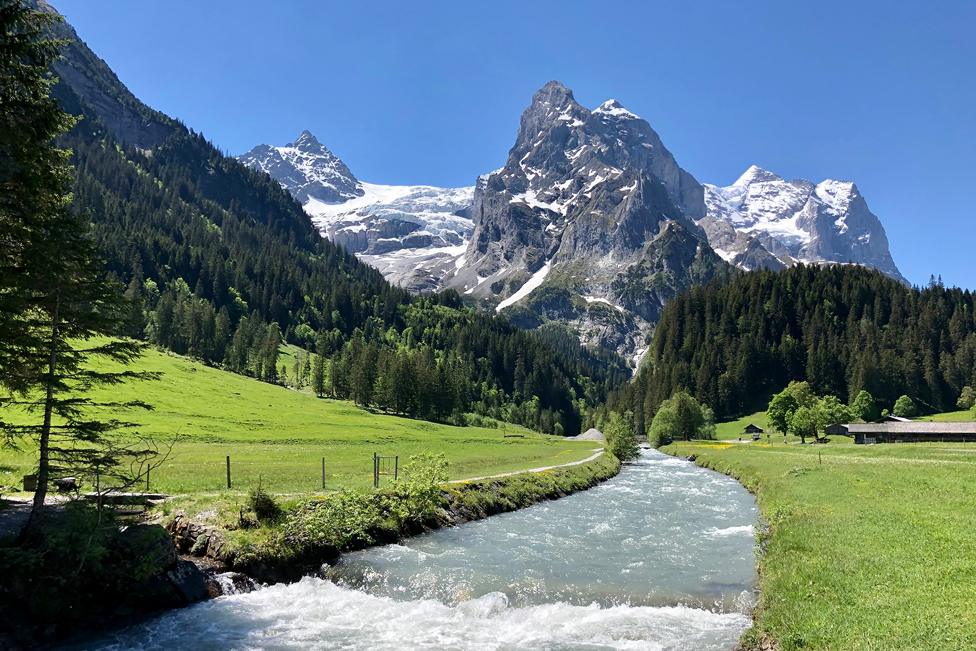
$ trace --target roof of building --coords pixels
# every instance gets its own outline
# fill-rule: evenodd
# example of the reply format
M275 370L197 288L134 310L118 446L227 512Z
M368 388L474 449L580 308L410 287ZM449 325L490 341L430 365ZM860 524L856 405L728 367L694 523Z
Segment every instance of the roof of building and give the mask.
M866 434L882 433L899 434L972 434L976 435L976 422L933 422L910 421L906 422L864 423L842 425L851 434L861 433Z
M765 431L760 427L752 423L749 423L745 428L746 431L752 430L760 432L761 432Z

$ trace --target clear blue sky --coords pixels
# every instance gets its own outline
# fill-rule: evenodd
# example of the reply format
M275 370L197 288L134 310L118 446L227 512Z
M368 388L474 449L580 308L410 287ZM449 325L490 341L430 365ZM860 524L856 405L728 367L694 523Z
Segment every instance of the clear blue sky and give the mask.
M976 2L644 2L356 2L209 0L51 0L139 98L202 132L228 153L240 153L259 143L284 144L308 127L362 179L373 182L470 185L477 175L501 166L514 139L520 114L536 88L556 78L574 90L578 100L591 108L612 96L649 121L685 168L703 182L729 184L752 162L788 177L853 179L886 227L895 261L913 283L926 283L930 273L941 274L947 283L976 289Z

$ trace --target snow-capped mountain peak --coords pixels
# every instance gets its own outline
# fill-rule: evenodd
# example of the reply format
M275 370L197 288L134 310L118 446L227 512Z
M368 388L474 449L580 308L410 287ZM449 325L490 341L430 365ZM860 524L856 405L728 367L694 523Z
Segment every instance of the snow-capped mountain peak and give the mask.
M326 147L320 143L310 131L304 130L295 141L282 146L259 145L243 155L236 157L246 165L267 172L303 203L313 197L321 201L334 203L342 202L364 194L362 186L346 165Z
M260 145L238 158L245 164L268 173L299 200L322 235L343 246L380 270L391 281L412 290L433 289L455 264L456 259L462 254L472 229L472 221L468 215L473 193L473 187L449 188L373 184L359 181L344 163L305 129L295 141L282 146Z
M628 110L616 99L608 99L596 108L592 113L612 117L628 119L641 119L637 115Z
M732 184L732 187L746 187L754 183L763 182L768 182L783 181L782 177L772 172L753 164Z
M815 263L855 263L875 268L897 279L904 280L890 255L887 238L882 224L870 210L853 182L828 179L816 184L802 179L788 180L752 164L733 184L724 187L704 185L707 216L698 223L704 228L714 249L728 261L747 268L762 266L777 268L798 262ZM748 263L740 262L747 257Z

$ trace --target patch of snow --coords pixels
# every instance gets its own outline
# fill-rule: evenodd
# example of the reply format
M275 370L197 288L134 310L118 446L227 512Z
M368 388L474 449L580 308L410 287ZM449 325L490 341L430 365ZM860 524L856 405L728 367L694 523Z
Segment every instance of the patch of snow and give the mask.
M613 308L622 313L626 312L625 308L616 304L605 298L601 297L585 295L581 297L589 304L594 303L600 303L605 304Z
M496 307L495 312L499 313L505 308L521 300L529 295L533 291L541 285L551 268L552 264L552 260L548 260L538 271L536 271L522 287L510 296L499 303Z
M616 99L609 99L593 110L593 113L629 119L639 119L639 117L625 108Z

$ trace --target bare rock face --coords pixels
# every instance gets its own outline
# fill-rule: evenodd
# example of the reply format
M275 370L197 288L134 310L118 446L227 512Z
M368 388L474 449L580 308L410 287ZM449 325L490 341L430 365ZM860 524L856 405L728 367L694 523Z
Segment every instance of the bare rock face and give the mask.
M747 269L761 267L776 268L797 263L854 263L874 268L901 281L905 280L892 259L885 231L879 219L871 212L856 185L849 181L825 180L818 184L803 179L789 180L753 165L733 185L722 187L705 185L706 217L698 222L705 230L714 249L728 261Z
M552 81L538 91L523 114L517 139L503 168L477 179L471 213L475 225L468 247L448 285L487 304L528 328L555 321L577 330L584 342L604 345L630 356L637 354L666 300L693 282L705 282L729 269L710 249L705 233L694 221L705 217L704 190L677 162L648 124L612 99L591 111L577 103L569 89Z

